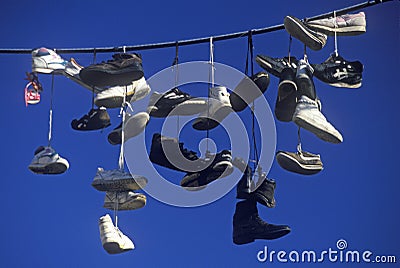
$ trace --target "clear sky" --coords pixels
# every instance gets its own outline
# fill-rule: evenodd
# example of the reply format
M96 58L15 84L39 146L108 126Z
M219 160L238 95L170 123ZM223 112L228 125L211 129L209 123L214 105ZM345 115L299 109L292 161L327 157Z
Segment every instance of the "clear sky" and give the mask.
M234 189L217 202L194 208L171 207L148 196L146 208L135 211L120 212L119 227L135 242L136 250L114 256L108 255L102 248L98 227L98 217L111 212L102 207L104 195L90 186L98 166L110 169L117 168L119 147L107 143L107 134L119 124L118 109L109 110L112 125L103 131L77 132L71 128L70 122L88 112L91 107L91 93L63 76L55 77L54 91L53 146L71 165L66 174L54 176L35 175L27 169L36 147L47 144L51 76L39 75L44 90L40 104L26 108L23 100L24 76L31 68L31 55L0 55L3 90L1 110L3 121L1 135L3 154L1 158L2 182L0 201L4 208L0 222L0 267L219 267L288 266L277 261L260 263L256 255L261 249L292 251L337 249L336 241L346 239L349 250L370 251L377 255L395 255L399 263L399 197L398 152L400 148L398 119L399 81L399 2L395 1L363 9L367 19L367 32L361 36L338 37L339 54L348 60L360 60L364 65L362 87L358 89L334 88L315 79L315 84L326 118L343 134L343 144L329 144L302 130L303 149L320 154L325 168L319 174L308 177L286 172L274 161L268 176L277 180L276 209L258 207L260 216L269 223L288 224L293 230L289 235L274 241L258 241L240 247L232 243L232 218L236 202ZM7 1L2 1L2 15L0 19L0 48L75 48L124 46L196 38L261 28L282 23L285 16L291 14L301 19L357 4L362 1L247 1L75 1ZM247 44L245 38L216 42L214 60L244 72ZM254 36L255 53L281 58L287 54L289 37L285 30ZM175 48L141 51L146 78L171 65L175 55ZM297 142L297 127L292 123L276 122L277 150L295 151ZM180 62L209 61L208 43L179 48ZM334 42L332 36L321 51L308 51L310 63L321 63L334 51ZM197 144L206 134L186 128L180 137L188 148L198 151ZM270 86L264 95L272 109L277 95L278 79L271 76ZM65 58L74 57L83 65L91 65L93 54L61 54ZM160 119L151 119L145 135L148 145L153 133L159 129ZM186 90L194 96L206 96L206 85L194 85ZM217 129L211 135L219 150L226 146ZM293 39L292 55L302 58L302 44ZM325 262L322 267L362 267L366 264L345 264ZM173 183L179 183L184 173L164 171ZM239 114L249 127L251 113L247 109ZM111 53L97 54L97 61L110 59ZM374 264L373 267L396 267L392 265ZM314 265L301 263L292 266L309 267ZM255 62L255 72L262 70Z

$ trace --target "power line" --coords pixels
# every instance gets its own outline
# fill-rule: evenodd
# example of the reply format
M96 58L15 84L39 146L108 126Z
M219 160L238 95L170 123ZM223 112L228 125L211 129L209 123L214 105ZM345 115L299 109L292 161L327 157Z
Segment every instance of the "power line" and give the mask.
M66 48L56 49L56 52L60 54L75 53L95 53L116 52L131 51L146 50L164 48L179 46L184 46L209 42L211 36L209 37L204 37L200 38L176 41L130 46L109 47L93 48ZM335 12L337 17L341 15L386 2L394 1L392 0L377 0L373 1L368 1L341 9L307 18L303 21L309 21L331 17L333 17ZM250 31L254 35L262 34L276 31L284 29L283 23L278 25L271 26L264 28L251 30L215 36L212 35L213 41L219 41L233 39L247 36ZM0 49L0 54L30 54L33 49Z

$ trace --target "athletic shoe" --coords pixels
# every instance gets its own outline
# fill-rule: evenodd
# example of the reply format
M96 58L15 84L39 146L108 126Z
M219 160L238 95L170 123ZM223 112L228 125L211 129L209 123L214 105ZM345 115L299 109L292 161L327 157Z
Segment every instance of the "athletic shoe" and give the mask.
M251 103L256 99L262 95L267 90L270 81L268 73L264 72L259 72L251 77L247 77L247 76L243 79L241 81L230 94L229 98L232 108L235 112L239 112L243 110Z
M296 75L295 69L291 68L285 68L281 73L279 86L278 87L278 93L275 105L275 110L274 110L277 120L284 122L288 122L292 121L293 114L295 110L296 104L297 85L295 81Z
M112 254L116 254L125 252L131 250L135 249L133 242L126 236L116 227L113 224L110 216L107 214L99 219L99 226L100 236L103 248L105 249L107 253Z
M112 56L113 59L98 64L94 64L84 68L80 72L80 77L83 82L89 85L93 86L102 87L125 86L129 85L134 81L141 79L144 75L141 56L138 54L117 53Z
M340 36L341 35L345 35L352 36L362 34L366 32L366 18L364 12L360 12L356 14L347 14L339 16L336 16L336 18L328 18L310 21L304 22L308 27L315 30L332 36L336 34Z
M314 50L318 50L322 49L325 45L327 40L327 36L322 33L314 31L307 27L302 21L295 17L291 16L286 16L284 20L284 26L287 32L294 37L299 40L303 43L308 47Z
M145 206L146 204L146 197L145 195L140 193L136 193L132 191L126 191L122 192L106 192L103 207L107 209L113 210L117 209L118 210L132 210L139 209Z
M65 172L69 168L69 164L67 160L63 158L56 153L54 149L50 147L39 146L34 153L34 157L29 166L29 169L33 172L37 174L61 174Z
M206 110L199 115L192 123L193 128L197 130L209 130L217 127L220 123L225 118L233 111L232 108L229 97L230 95L227 91L226 87L222 86L219 86L210 88L210 96L208 100L208 111Z
M306 96L303 95L297 103L296 109L293 115L293 120L298 126L303 128L311 132L321 139L328 142L335 143L339 143L343 142L342 135L327 121L325 117L320 111L317 101L312 100Z
M170 169L178 171L187 172L194 172L205 168L211 163L198 158L197 153L186 148L184 148L184 144L178 141L178 139L164 136L158 133L154 133L152 138L152 142L149 155L149 158L152 163Z
M136 190L144 188L147 184L147 180L144 176L135 175L133 176L129 173L119 169L109 170L105 170L99 167L92 183L92 186L96 189L100 191L123 191Z
M315 87L313 80L313 73L314 71L310 64L305 60L302 59L298 61L298 64L296 72L296 78L295 80L297 88L297 96L301 96L304 95L311 99L317 99Z
M128 114L126 114L126 119L124 133L124 140L125 142L131 138L132 138L138 135L144 131L150 118L148 113L144 112L140 112L132 116ZM121 144L122 142L122 121L121 124L115 128L112 132L109 133L108 138L109 143L113 145Z
M117 108L122 106L124 98L126 92L126 101L131 102L136 101L142 99L148 95L150 91L150 87L147 83L145 78L143 77L140 79L135 81L131 84L127 86L118 86L109 88L102 91L95 96L94 102L98 107L103 106L107 108Z
M92 86L87 84L82 81L79 75L80 72L84 67L79 64L74 58L70 58L70 59L67 63L65 69L64 69L62 74L69 79L77 83L83 87L87 89L96 93L100 92L105 89L97 87Z
M323 169L323 165L320 158L320 155L314 154L307 152L302 151L300 152L295 152L277 151L276 157L278 164L284 169L288 171L293 172L300 174L306 175L310 175L318 173Z
M311 64L314 69L314 75L320 80L332 86L339 87L354 88L358 88L362 85L362 80L363 64L358 61L351 62L346 60L342 57L338 55L332 54L326 61L320 64Z
M279 78L281 77L281 75L282 71L286 68L292 68L296 69L298 60L294 57L274 58L264 55L257 55L256 57L256 61L259 65L261 67L266 70L266 71Z
M88 114L85 115L81 118L79 120L75 119L71 122L71 127L75 130L86 131L103 129L111 125L109 115L105 107L101 107L96 109L91 109Z
M181 91L177 88L175 88L164 93L155 92L151 95L148 107L149 116L162 118L173 115L190 115L197 114L205 110L207 106L207 101L204 99L190 96L189 94Z
M49 74L54 72L55 74L62 73L65 68L66 64L67 66L67 61L61 58L57 53L52 50L42 47L32 51L31 56L32 54L32 72L47 74Z
M274 197L274 193L276 188L276 184L275 180L266 177L266 173L264 171L261 175L262 177L258 179L260 183L257 187L252 179L252 174L251 169L248 165L244 172L242 177L237 185L237 193L236 198L241 199L252 200L261 204L267 207L272 208L276 206L276 201Z
M241 201L236 204L236 209L233 218L233 243L237 245L247 244L253 242L258 239L267 240L271 240L279 238L288 234L291 230L289 226L285 225L277 225L268 223L264 221L259 217L255 201L248 200L244 200L246 201Z

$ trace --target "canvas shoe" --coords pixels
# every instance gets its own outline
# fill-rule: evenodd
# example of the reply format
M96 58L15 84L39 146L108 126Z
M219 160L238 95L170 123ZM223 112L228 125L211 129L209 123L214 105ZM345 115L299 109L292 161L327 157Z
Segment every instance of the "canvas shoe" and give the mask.
M93 64L80 70L80 77L83 82L91 86L104 87L122 86L126 86L130 84L134 81L141 79L144 75L141 56L138 54L117 53L112 55L113 59L108 61L97 64Z
M148 107L149 116L161 118L173 115L190 115L197 114L205 110L207 106L207 102L204 98L193 97L187 93L182 91L177 88L175 88L164 93L155 92L151 95Z
M341 134L327 121L325 117L320 111L317 101L312 100L306 96L303 95L297 103L295 111L293 115L293 120L298 126L303 128L309 131L314 134L321 139L328 142L335 143L339 143L343 142L343 138Z
M101 107L96 109L91 109L88 114L85 115L81 118L79 120L75 119L71 122L71 127L75 130L86 131L103 129L111 125L109 115L105 107Z
M275 105L275 110L274 110L277 120L284 122L288 122L292 121L292 117L295 110L296 105L297 87L295 80L296 76L296 70L293 68L288 67L288 68L283 69L280 76L280 80L278 88L278 93Z
M112 254L116 254L121 253L135 249L133 242L116 227L113 224L110 216L107 214L99 219L99 225L100 237L102 244L103 248L105 249L107 253Z
M298 65L296 71L296 76L295 80L297 89L297 96L305 95L309 98L314 100L317 98L316 93L315 86L313 80L313 73L314 71L310 64L306 60L302 59L298 61Z
M298 60L294 57L274 58L264 55L257 55L256 57L256 61L260 67L261 67L271 74L279 78L281 77L281 75L282 71L286 68L292 68L296 69Z
M29 169L33 172L37 174L61 174L65 172L69 168L69 164L67 160L63 158L56 153L54 149L49 146L45 147L43 146L39 146L34 153L34 157L29 166Z
M316 51L322 49L326 45L327 37L325 34L312 30L305 25L302 21L295 17L291 16L286 16L284 20L284 26L287 32L294 37L299 40L303 43L308 47Z
M109 170L105 170L99 167L95 176L92 182L92 186L99 191L123 191L136 190L144 188L147 184L147 180L145 177L138 175L133 175L133 176L129 173L119 169Z
M342 57L333 53L328 59L324 62L320 64L311 64L314 70L314 75L320 80L332 86L338 87L353 88L358 88L362 85L362 80L363 64L358 61L347 61Z
M52 50L42 47L32 51L31 56L32 54L32 72L47 74L53 73L54 72L55 74L62 73L65 68L67 64L67 61L62 58L57 53Z
M341 35L346 35L350 36L362 34L366 32L366 18L364 12L360 12L356 14L347 14L330 18L320 19L318 20L308 21L304 23L310 28L328 35L332 36L336 34L340 36Z
M126 94L126 101L131 102L136 101L142 99L148 95L151 89L143 76L141 79L134 81L130 85L126 86L117 86L106 89L97 94L93 102L98 106L103 106L107 108L120 108L123 104L125 92Z
M270 81L268 73L264 72L259 72L251 77L247 77L247 76L243 79L241 81L230 94L229 97L232 108L235 112L239 112L243 110L256 99L262 95L267 90Z
M229 97L230 95L227 91L226 87L222 86L219 86L210 88L210 97L208 100L208 111L206 110L199 115L192 123L192 127L197 130L209 130L217 127L220 123L225 118L233 111L232 108Z
M121 210L132 210L139 209L145 206L146 204L146 197L145 195L140 193L136 193L132 191L126 191L122 192L106 192L103 207L107 209L114 210L114 209Z
M298 152L294 152L278 151L276 157L278 164L284 169L288 171L300 174L306 175L310 175L318 173L323 169L323 165L320 158L320 155L307 152L303 151Z
M128 114L126 114L126 121L124 131L124 140L125 142L130 139L137 136L138 135L144 131L150 118L149 114L145 112L140 112L132 116ZM113 145L121 144L122 142L122 121L121 124L115 128L112 132L109 133L108 138L109 143Z
M277 239L286 235L290 233L291 230L289 226L285 225L277 225L265 222L260 217L257 210L256 203L251 200L237 202L235 212L233 218L233 243L237 245L247 244L259 239L266 240L270 240Z

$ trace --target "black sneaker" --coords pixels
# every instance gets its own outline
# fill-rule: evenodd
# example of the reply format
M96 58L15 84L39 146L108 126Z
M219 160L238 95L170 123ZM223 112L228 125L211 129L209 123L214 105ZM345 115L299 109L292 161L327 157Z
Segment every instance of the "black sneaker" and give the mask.
M316 51L322 49L326 45L327 37L325 34L314 31L307 27L302 21L295 17L291 16L286 16L284 20L284 26L287 32L294 37L299 40L303 43L308 47Z
M362 85L362 80L363 64L358 61L351 62L346 60L342 57L338 55L332 54L326 61L320 64L310 64L314 69L314 75L320 80L332 86L339 87L354 88L358 88Z
M276 157L278 164L284 169L288 171L293 172L300 174L307 175L312 175L318 173L323 169L323 165L320 158L320 155L314 154L307 152L303 151L299 152L295 152L277 151Z
M89 85L93 86L102 87L125 86L129 85L134 81L141 79L144 75L142 64L142 60L140 54L117 53L113 55L113 59L106 62L91 65L80 70L79 76L83 82Z
M259 217L257 209L255 203L247 200L246 201L237 202L235 213L233 217L233 243L237 245L247 244L253 242L257 239L270 240L276 239L286 235L291 231L290 227L286 225L276 225L268 223L264 221Z
M259 65L261 67L266 70L266 71L279 78L280 78L281 74L281 73L284 69L289 67L292 68L296 68L297 66L297 62L298 60L294 57L274 58L264 55L257 55L256 57L256 61Z
M79 120L75 119L71 122L71 127L76 130L84 131L95 130L103 129L111 125L109 115L105 107L101 107L96 109L91 109L87 115L85 115L81 118Z
M275 105L275 110L274 110L277 120L284 122L288 122L292 121L292 117L295 110L297 101L296 102L297 86L295 80L296 76L296 72L294 68L285 68L281 73L279 86L278 87L278 94Z
M150 116L157 117L167 117L172 111L172 115L190 115L197 114L207 109L207 102L205 99L193 97L187 93L180 91L177 87L164 93L155 92L151 95L148 107L148 111Z
M197 153L189 150L183 147L184 144L180 142L175 138L165 137L158 133L155 133L152 138L152 142L149 157L150 161L153 163L173 170L185 172L191 171L192 172L200 170L206 168L208 163L198 158Z
M264 72L259 72L251 77L245 77L231 93L229 97L232 108L235 112L239 112L243 110L251 103L260 96L266 91L269 85L270 81L268 73ZM257 84L257 88L254 87L253 83Z

